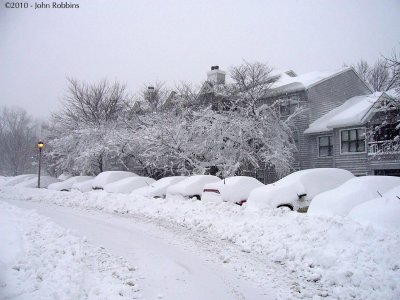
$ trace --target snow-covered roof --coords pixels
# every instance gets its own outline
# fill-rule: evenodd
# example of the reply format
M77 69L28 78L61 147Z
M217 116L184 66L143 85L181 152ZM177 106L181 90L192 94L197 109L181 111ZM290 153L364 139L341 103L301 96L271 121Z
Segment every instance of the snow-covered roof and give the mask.
M375 92L375 93L367 95L356 96L347 100L347 101L340 106L332 110L326 114L314 121L304 132L305 134L309 134L330 131L334 128L342 127L359 125L363 124L368 117L372 111L373 105L383 96L388 96L383 92Z
M273 89L285 89L285 87L290 89L294 88L301 89L307 89L316 84L324 80L341 73L347 71L352 68L342 68L334 70L326 71L315 71L299 75L294 77L290 76L284 72L282 72L280 78L276 81L275 81L271 87Z

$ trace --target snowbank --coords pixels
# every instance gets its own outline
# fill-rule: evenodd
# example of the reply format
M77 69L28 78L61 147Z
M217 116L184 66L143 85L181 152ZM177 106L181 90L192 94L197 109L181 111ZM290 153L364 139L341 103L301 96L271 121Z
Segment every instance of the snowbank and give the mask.
M383 196L363 203L354 207L348 215L350 218L361 223L365 225L372 225L377 227L389 229L396 230L400 231L400 185L396 187L383 194Z
M84 182L90 180L94 178L93 176L76 176L66 179L65 181L53 183L48 186L47 188L51 190L56 190L60 191L64 190L69 191L74 184L77 183Z
M104 190L107 192L112 193L119 193L128 194L135 190L135 189L140 188L144 186L147 186L155 181L154 179L147 177L142 177L136 176L138 177L130 177L122 179L112 183L110 183L104 186Z
M0 198L10 199L21 199L101 210L105 212L140 215L155 220L173 222L191 230L209 233L240 246L244 252L254 252L264 257L266 261L273 262L287 280L284 287L291 292L291 299L361 299L365 300L380 299L400 299L400 230L376 230L372 227L366 227L354 221L338 217L332 218L317 218L302 214L277 210L249 211L242 207L225 202L220 203L178 199L174 197L163 199L159 199L128 195L109 194L104 191L93 191L85 194L74 191L68 193L46 190L35 190L8 188L2 187L0 191ZM275 271L267 270L263 276L274 276Z
M165 177L154 182L148 186L136 189L132 192L132 194L150 197L165 197L167 190L168 187L182 181L183 180L187 178L186 176L172 176L170 177Z
M274 183L254 189L250 194L246 207L251 210L258 210L268 208L275 208L281 205L291 205L295 211L300 208L309 206L312 199L317 195L323 192L334 188L342 184L350 179L354 178L353 174L346 170L334 168L318 168L316 169L311 169L295 172Z
M15 186L17 184L21 183L21 182L29 180L36 177L37 179L37 175L31 174L23 174L25 175L20 175L13 177L8 180L7 181L4 185L7 186Z
M3 185L4 185L13 177L10 177L0 176L0 186Z
M29 179L15 185L13 186L17 187L32 188L37 188L38 184L38 179L35 175L35 177ZM46 188L51 184L55 183L60 182L60 180L54 177L48 176L41 176L40 179L40 188Z
M201 195L205 184L216 182L220 181L221 179L215 176L209 175L194 175L178 183L171 186L167 189L167 197L174 195L178 195L186 197L189 196Z
M110 256L104 249L90 245L83 239L79 238L45 218L32 211L23 210L0 201L0 235L2 239L0 246L0 292L2 299L107 299L131 299L139 297L138 288L135 284L134 269L121 259Z
M309 208L308 214L313 216L317 215L332 216L336 215L345 216L356 206L367 201L378 197L396 186L400 185L400 177L384 176L365 176L353 178L342 185L332 190L320 194L313 199Z
M236 176L227 178L215 183L211 183L207 184L203 187L202 200L209 201L216 201L220 200L235 203L242 203L246 201L251 191L257 187L264 186L261 182L256 179L252 177L242 176Z
M128 177L139 176L136 174L131 172L125 171L105 171L96 176L93 182L92 187L94 189L104 189L105 185Z

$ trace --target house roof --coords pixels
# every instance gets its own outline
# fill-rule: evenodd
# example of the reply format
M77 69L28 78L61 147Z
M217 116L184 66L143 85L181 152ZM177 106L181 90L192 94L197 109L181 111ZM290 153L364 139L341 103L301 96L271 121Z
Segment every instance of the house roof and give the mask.
M365 123L373 112L373 108L374 104L379 102L381 98L387 97L390 98L385 92L377 92L367 95L357 96L349 99L344 103L316 120L312 123L309 126L304 132L306 134L325 132L330 131L334 128L361 125Z
M299 75L294 77L289 75L285 73L281 73L279 79L272 84L271 89L282 89L282 90L286 88L291 89L294 87L305 90L327 79L352 69L348 67L334 70L326 71L315 71Z

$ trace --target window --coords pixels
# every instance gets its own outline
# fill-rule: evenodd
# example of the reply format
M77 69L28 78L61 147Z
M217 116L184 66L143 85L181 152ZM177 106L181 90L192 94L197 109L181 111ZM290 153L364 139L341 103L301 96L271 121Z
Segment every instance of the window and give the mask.
M365 129L357 129L345 130L341 131L341 153L350 153L365 152Z
M318 136L319 155L321 157L326 157L333 156L333 147L332 136L320 136L319 138Z
M283 116L288 116L294 113L296 110L298 106L298 102L297 101L293 101L289 100L288 101L284 101L284 102L280 104L279 109L280 107L280 115Z

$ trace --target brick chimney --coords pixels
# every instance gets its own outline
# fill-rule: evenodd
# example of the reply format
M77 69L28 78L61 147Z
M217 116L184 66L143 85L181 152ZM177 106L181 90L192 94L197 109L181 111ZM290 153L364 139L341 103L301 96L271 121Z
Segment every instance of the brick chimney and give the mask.
M219 66L211 66L211 71L208 71L207 74L207 81L211 82L215 84L224 84L225 82L225 78L226 72L219 70Z

